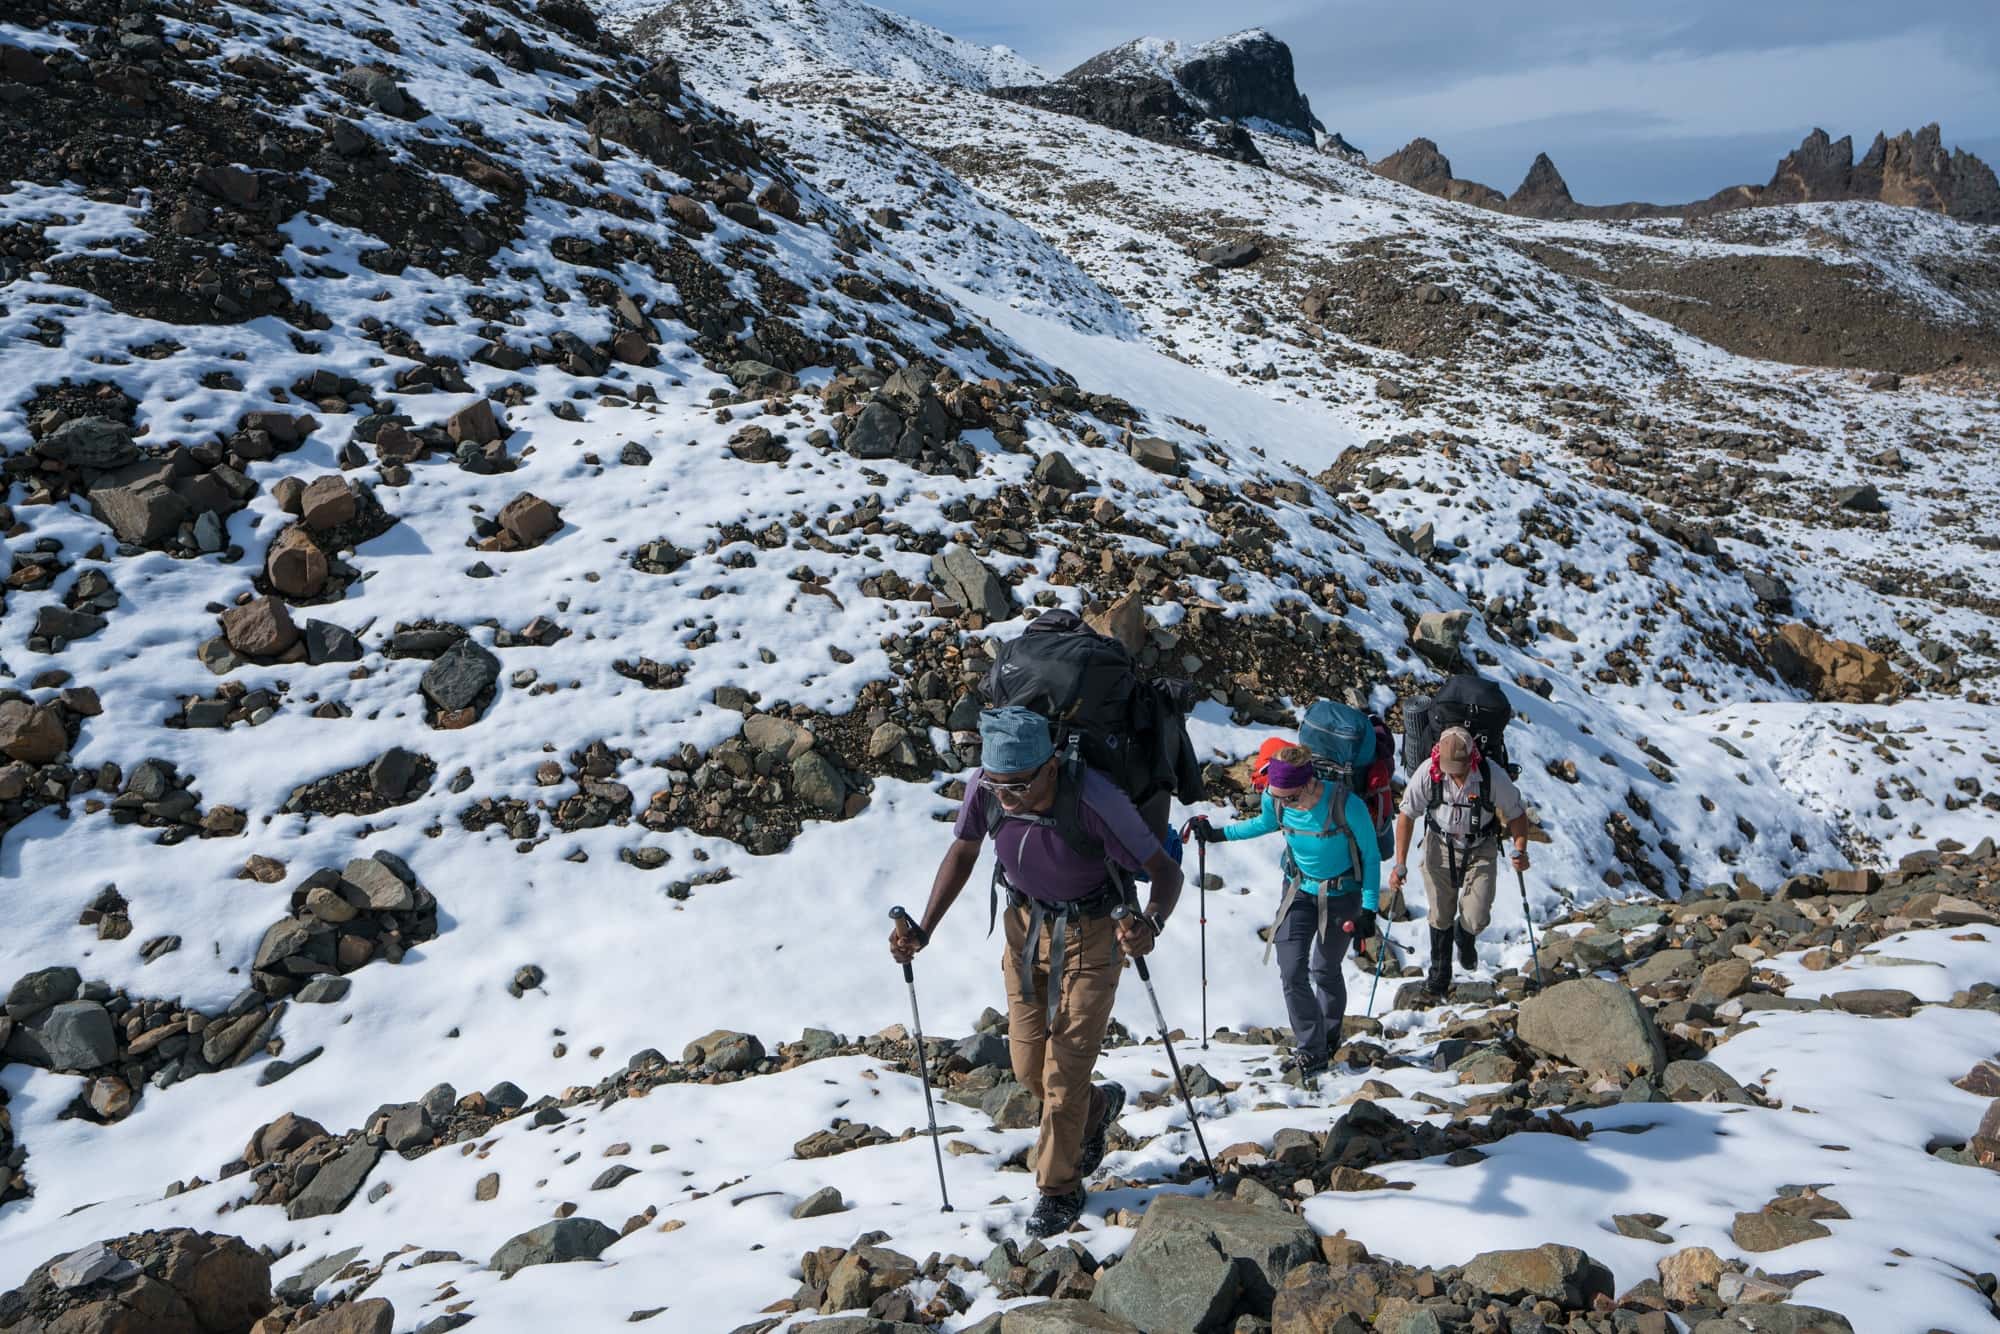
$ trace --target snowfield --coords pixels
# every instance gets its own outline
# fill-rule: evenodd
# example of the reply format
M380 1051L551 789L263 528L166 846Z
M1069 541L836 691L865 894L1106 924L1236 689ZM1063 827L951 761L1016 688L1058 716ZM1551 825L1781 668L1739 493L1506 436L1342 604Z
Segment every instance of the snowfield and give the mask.
M1525 889L1503 882L1471 989L1435 1005L1350 957L1348 1057L1312 1092L1281 1082L1283 1006L1259 939L1279 890L1273 845L1219 846L1152 957L1179 1054L1214 1080L1197 1102L1209 1150L1264 1167L1280 1130L1328 1131L1363 1098L1407 1124L1483 1138L1476 1153L1376 1160L1382 1185L1295 1191L1296 1215L1414 1267L1549 1242L1585 1249L1626 1294L1685 1246L1738 1257L1734 1220L1808 1184L1845 1208L1823 1235L1747 1260L1865 1332L1989 1328L2000 1190L1959 1152L1995 1103L1953 1083L2000 1053L1991 842L1999 833L2000 411L1989 364L1903 378L1758 360L1701 341L1586 276L1597 255L1825 260L1989 343L1992 301L1939 275L1991 259L1992 232L1881 205L1813 205L1682 225L1527 222L1430 199L1284 136L1257 134L1269 170L1164 146L985 95L1048 77L1018 57L851 0L608 0L595 10L639 55L597 44L580 6L408 5L222 4L153 14L178 63L137 116L194 106L308 147L217 129L273 216L195 188L162 148L128 189L33 168L0 175L0 707L68 729L57 753L0 768L0 991L45 969L75 968L84 1002L173 1000L194 1042L262 1006L270 1024L228 1061L144 1065L130 1050L81 1074L0 1058L0 1289L90 1242L178 1226L267 1247L280 1282L352 1249L289 1304L387 1298L395 1331L603 1329L648 1312L675 1331L790 1328L803 1254L875 1232L912 1258L964 1256L950 1332L1033 1301L977 1266L1032 1210L1031 1128L1001 1127L956 1067L938 1109L955 1213L941 1214L886 913L925 900L965 769L964 679L1038 611L1138 597L1153 659L1205 691L1189 731L1218 775L1321 693L1389 709L1441 679L1412 638L1423 617L1462 613L1464 651L1514 702L1510 747L1538 832ZM1454 1063L1515 1042L1537 954L1543 967L1642 987L1664 1030L1756 1096L1618 1101L1622 1078L1544 1063L1490 1083ZM1077 1241L1100 1264L1124 1253L1155 1196L1209 1191L1138 980L1124 980L1101 1073L1130 1096ZM360 858L435 898L435 933L322 967L347 985L325 1004L267 991L271 933ZM256 1202L245 1142L289 1112L341 1137L445 1084L460 1131L382 1154L351 1201L315 1217ZM245 481L218 529L122 542L99 512L112 482L48 452L63 422L102 414L120 443ZM220 639L231 610L272 592L266 553L307 522L293 485L327 478L382 525L333 549L325 595L286 597L297 624L354 636L351 657L238 654ZM1003 1000L978 877L916 968L927 1038L958 1041ZM1796 620L1880 657L1902 697L1824 700L1774 669L1776 627ZM626 1233L592 1260L498 1273L487 1261L510 1238L572 1212ZM110 30L58 3L0 21L0 48L81 63ZM857 457L858 420L906 389L948 427L918 455ZM442 625L490 670L462 709L436 698L438 655L403 638ZM1884 906L1815 876L1900 869L1971 908ZM361 811L324 794L401 748L422 761L407 794ZM997 615L963 604L934 557L964 547L1006 586ZM148 760L172 767L192 804L140 822L125 795ZM362 125L383 196L363 211L333 123ZM100 628L49 638L96 577L116 588ZM880 1143L809 1158L798 1147L842 1121L881 1129ZM246 300L259 264L283 277L242 315L211 304L201 265ZM721 1029L759 1037L759 1060L721 1073L702 1043ZM1584 1131L1494 1133L1501 1097ZM1670 928L1703 966L1633 982ZM1807 1002L1887 989L1913 997L1893 1018ZM1417 883L1392 940L1415 965L1428 950ZM546 534L499 538L524 494L554 508ZM309 413L303 440L274 452L245 423ZM1198 250L1248 238L1265 258L1219 272ZM374 62L412 104L399 116L349 68ZM482 404L497 415L501 472L473 445ZM1711 1006L1694 993L1729 959L1745 979ZM434 449L398 463L381 434L398 423ZM1225 48L1133 47L1150 69ZM137 1100L116 1116L89 1109L107 1077ZM806 753L833 774L833 801L810 803ZM793 1207L831 1186L845 1207L800 1219ZM1657 1213L1670 1246L1612 1222ZM951 1307L935 1275L909 1293Z

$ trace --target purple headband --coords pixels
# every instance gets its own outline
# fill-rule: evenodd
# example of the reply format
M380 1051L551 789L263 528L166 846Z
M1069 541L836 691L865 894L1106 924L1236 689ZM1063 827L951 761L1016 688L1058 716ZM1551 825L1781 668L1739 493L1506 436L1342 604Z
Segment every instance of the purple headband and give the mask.
M1268 787L1291 790L1304 787L1315 776L1311 764L1296 764L1274 759L1268 763L1265 771Z

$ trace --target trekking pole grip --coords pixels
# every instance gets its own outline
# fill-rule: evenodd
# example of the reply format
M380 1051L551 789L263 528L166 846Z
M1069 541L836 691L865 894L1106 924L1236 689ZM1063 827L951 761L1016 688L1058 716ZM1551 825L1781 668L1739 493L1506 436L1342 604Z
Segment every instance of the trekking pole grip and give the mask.
M900 905L890 909L891 918L917 939L920 945L928 945L929 936L907 913ZM906 961L901 964L902 972L906 982L914 984L913 965Z
M1159 927L1149 918L1135 911L1129 904L1121 904L1113 909L1110 916L1116 923L1137 915L1157 937L1159 933ZM1150 981L1150 972L1144 955L1135 955L1130 956L1142 981Z

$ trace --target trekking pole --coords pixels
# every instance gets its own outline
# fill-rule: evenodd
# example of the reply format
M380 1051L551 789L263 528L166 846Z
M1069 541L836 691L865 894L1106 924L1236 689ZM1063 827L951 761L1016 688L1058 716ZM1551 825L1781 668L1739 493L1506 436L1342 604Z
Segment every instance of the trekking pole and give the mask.
M929 1128L935 1155L942 1203L941 1212L948 1213L953 1211L949 1201L942 1161L942 1153L929 1078L912 964L906 961L901 966L910 994L916 1055L925 1098ZM928 944L928 935L909 916L901 906L890 909L890 916L921 944Z
M1201 1000L1202 1029L1201 1050L1209 1050L1209 1026L1207 1002L1208 981L1206 971L1206 842L1197 839L1198 873L1198 913L1200 948ZM1193 836L1196 825L1191 819L1180 834L1184 844Z
M1170 1033L1151 980L1149 968L1143 955L1133 955L1132 960L1149 996L1172 1072L1189 1113L1191 1123L1212 1188L1219 1188L1219 1181L1202 1134L1199 1120L1184 1076L1171 1042ZM1136 914L1130 905L1122 904L1111 913L1113 920L1122 920ZM1157 926L1142 917L1157 934Z
M1385 932L1378 929L1375 940L1377 960L1369 995L1365 1016L1372 1019L1372 1011L1377 989L1381 979L1383 967L1389 948Z
M1525 874L1517 865L1516 870L1524 911L1524 919L1530 940L1531 954L1534 966L1537 991L1543 989L1544 983L1533 927L1532 915L1525 886Z

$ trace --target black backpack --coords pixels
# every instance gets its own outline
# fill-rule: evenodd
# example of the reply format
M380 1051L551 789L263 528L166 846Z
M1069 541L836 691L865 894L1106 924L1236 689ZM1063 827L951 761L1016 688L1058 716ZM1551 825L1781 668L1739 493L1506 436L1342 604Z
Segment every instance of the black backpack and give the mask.
M1133 800L1155 835L1164 839L1171 798L1192 804L1202 798L1199 760L1184 724L1195 694L1186 682L1168 680L1140 681L1131 655L1118 640L1093 632L1075 612L1059 609L1041 614L1019 637L1003 646L981 684L981 692L991 706L1019 705L1050 719L1058 753L1064 757L1065 790L1059 792L1055 813L1066 842L1082 855L1097 856L1103 852L1076 824L1074 785L1081 781L1076 764L1100 770Z
M1519 770L1509 761L1504 731L1514 715L1506 694L1498 684L1471 672L1452 675L1429 699L1414 699L1404 703L1404 732L1402 759L1406 772L1414 776L1429 759L1442 733L1452 727L1464 727L1471 733L1482 756L1517 778Z

